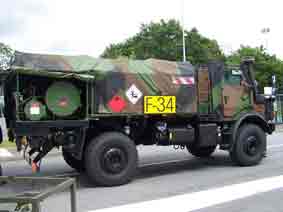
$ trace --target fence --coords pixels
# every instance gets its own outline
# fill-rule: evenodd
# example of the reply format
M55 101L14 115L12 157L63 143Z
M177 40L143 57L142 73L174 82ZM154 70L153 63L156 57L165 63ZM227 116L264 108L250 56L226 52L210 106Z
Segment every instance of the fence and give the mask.
M283 94L277 94L276 96L276 100L274 104L275 118L275 120L274 120L276 124L283 124Z
M75 179L71 179L69 178L65 179L61 178L50 178L20 177L0 177L0 211L14 211L21 212L25 211L30 212L41 212L41 203L47 198L52 195L69 189L70 193L70 200L71 212L77 212L76 199L76 184ZM16 208L11 210L9 205L7 209L7 203L16 203Z

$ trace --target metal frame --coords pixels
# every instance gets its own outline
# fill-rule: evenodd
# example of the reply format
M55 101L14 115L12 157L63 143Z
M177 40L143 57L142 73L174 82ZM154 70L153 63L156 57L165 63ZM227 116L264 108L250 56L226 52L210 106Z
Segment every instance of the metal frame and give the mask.
M35 128L45 128L50 127L48 128L57 127L88 127L89 125L89 120L55 120L53 121L16 121L16 127L27 127L29 126Z
M21 111L19 107L20 98L20 88L21 86L20 81L21 83L20 76L23 75L30 75L28 74L24 74L20 73L22 72L16 71L15 75L16 81L16 92L15 92L17 96L16 99L17 102L16 107L16 121L25 121L20 119L20 113ZM86 106L85 117L84 119L88 119L90 114L89 113L89 102L91 101L89 98L89 90L90 86L93 86L93 80L91 79L87 79L83 80L79 78L72 78L75 80L86 83L85 84L85 87L86 99L85 99L87 107ZM64 76L59 77L59 79L66 79L66 76L63 75L71 75L75 73L77 74L77 72L71 71L65 71L49 70L49 72L54 73L60 73ZM47 77L49 76L34 75L37 77L45 77L49 79L58 79L54 76ZM79 74L89 74L92 72L90 71L84 71Z
M275 113L276 111L276 116L274 118L274 122L277 124L282 124L283 122L283 106L282 108L283 104L283 94L277 94L276 97L276 105L277 107Z
M0 204L3 203L17 203L32 204L32 212L41 212L41 205L40 203L50 196L56 193L62 192L68 189L70 189L71 212L77 212L76 191L76 183L75 179L69 178L64 178L34 177L0 177L0 186L1 184L18 183L28 183L32 184L37 183L42 183L56 185L42 192L36 192L32 194L31 193L27 194L23 192L23 193L18 194L14 195L9 195L5 197L0 197Z

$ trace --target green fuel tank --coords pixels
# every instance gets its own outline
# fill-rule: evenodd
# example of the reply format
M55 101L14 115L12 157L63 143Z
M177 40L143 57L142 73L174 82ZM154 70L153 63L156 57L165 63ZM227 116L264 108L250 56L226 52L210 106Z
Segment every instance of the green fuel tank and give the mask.
M77 111L81 104L80 92L79 89L69 82L65 82L61 81L62 82L56 82L51 85L48 89L46 93L46 97L45 98L48 109L55 115L59 117L67 117L74 114Z

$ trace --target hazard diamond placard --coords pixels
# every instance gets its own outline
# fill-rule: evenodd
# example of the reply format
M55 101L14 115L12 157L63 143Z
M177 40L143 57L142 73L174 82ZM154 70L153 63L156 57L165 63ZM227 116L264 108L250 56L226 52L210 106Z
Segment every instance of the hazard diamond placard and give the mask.
M126 95L128 99L131 103L135 105L143 95L143 93L136 87L137 86L133 84L126 92Z
M122 110L126 107L126 103L125 101L122 97L118 96L114 96L108 103L108 107L114 112L120 113L118 112L124 111Z

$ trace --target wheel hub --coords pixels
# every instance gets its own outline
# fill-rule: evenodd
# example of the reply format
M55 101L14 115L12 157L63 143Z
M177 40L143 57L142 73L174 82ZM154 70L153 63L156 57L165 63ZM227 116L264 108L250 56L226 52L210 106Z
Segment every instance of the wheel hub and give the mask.
M105 152L103 159L103 167L108 173L117 174L123 171L125 168L127 164L127 159L126 155L124 151L118 148L111 148Z
M258 152L259 143L258 142L255 136L251 136L247 138L245 145L245 151L248 155L253 156L255 156Z

